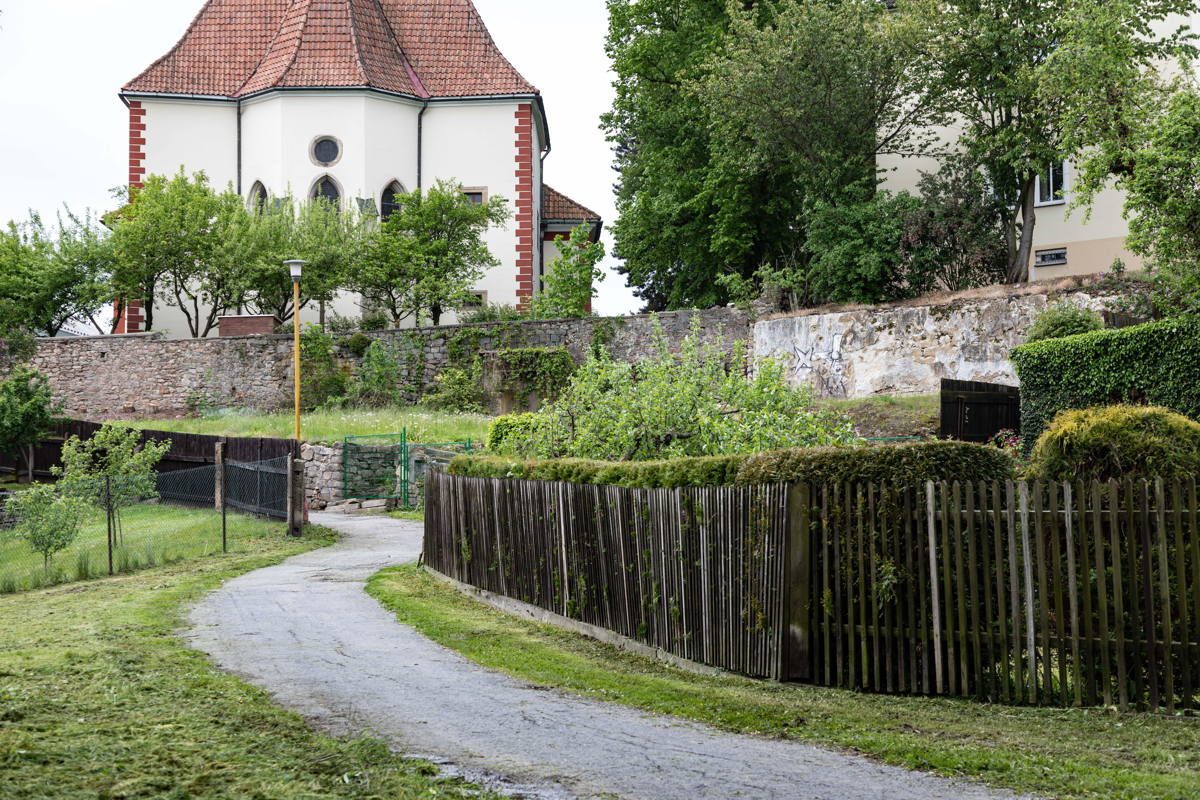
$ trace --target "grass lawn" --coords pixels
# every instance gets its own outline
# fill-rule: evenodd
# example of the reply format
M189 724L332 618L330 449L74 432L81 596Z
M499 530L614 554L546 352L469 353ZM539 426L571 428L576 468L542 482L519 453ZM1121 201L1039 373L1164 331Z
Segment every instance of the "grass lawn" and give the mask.
M385 745L374 740L338 741L310 731L300 717L274 705L267 694L211 667L203 655L185 647L176 635L185 608L224 580L332 541L332 536L317 529L301 541L274 537L249 540L244 552L92 582L0 598L0 797L26 800L57 799L178 798L290 800L317 798L466 798L495 797L454 781L438 780L431 765L391 754Z
M220 513L214 510L185 508L164 504L142 504L121 510L122 532L118 547L114 553L114 571L123 573L210 556L222 552ZM0 595L99 577L108 573L107 528L103 512L98 510L91 514L72 546L52 558L48 572L40 555L31 551L26 543L5 531L0 531ZM283 536L285 525L229 511L227 518L227 536L230 552L245 552L263 538Z
M419 632L481 664L540 685L557 687L590 697L700 721L728 730L801 740L858 751L891 764L957 776L973 776L995 786L1060 798L1200 798L1200 719L1126 715L1102 710L1069 710L1005 707L958 700L883 696L730 677L703 677L683 672L576 635L500 613L459 594L413 565L382 571L369 582L369 592Z
M302 434L307 442L337 442L350 435L397 434L407 428L409 442L438 443L463 441L469 438L483 445L492 418L485 415L436 411L419 407L399 407L379 410L353 409L313 412L302 417ZM231 414L219 417L166 420L153 419L121 422L130 427L174 432L244 437L292 438L294 419L290 412L262 414Z
M874 397L852 400L828 400L818 403L850 416L859 435L868 438L928 437L938 435L940 419L940 395L897 396L883 395Z

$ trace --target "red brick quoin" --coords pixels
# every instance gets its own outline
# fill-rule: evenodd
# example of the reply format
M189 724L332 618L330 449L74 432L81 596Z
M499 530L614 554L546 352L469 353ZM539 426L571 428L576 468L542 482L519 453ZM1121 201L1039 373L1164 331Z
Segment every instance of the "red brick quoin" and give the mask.
M146 143L146 112L141 102L129 101L130 118L128 159L129 167L128 185L130 189L139 188L143 185L146 170L143 164L145 157L144 147ZM117 302L114 306L115 321L114 334L137 333L144 331L143 303L139 300L131 300L126 303Z
M527 307L533 295L535 239L534 200L534 178L533 117L531 104L520 104L515 112L516 184L516 214L515 218L517 238L516 250L517 294L518 307Z

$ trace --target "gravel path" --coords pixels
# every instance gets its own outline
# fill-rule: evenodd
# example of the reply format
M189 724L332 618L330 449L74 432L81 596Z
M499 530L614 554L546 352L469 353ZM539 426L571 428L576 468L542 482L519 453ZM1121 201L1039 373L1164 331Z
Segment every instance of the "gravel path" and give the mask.
M420 551L421 524L383 518L317 514L312 520L346 535L340 543L234 579L206 597L192 612L191 642L221 666L270 691L281 703L335 734L372 734L391 742L402 752L428 757L452 771L520 795L541 798L642 798L658 800L696 800L700 798L829 798L839 800L929 800L939 798L1000 798L1012 795L874 763L870 760L805 744L723 733L697 724L537 688L480 667L403 626L363 591L364 581L381 568L414 560Z

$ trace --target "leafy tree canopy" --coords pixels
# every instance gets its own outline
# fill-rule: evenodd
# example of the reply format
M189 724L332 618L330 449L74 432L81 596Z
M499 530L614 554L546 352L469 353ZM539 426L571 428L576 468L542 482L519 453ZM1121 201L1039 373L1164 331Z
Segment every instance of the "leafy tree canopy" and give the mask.
M365 301L386 311L397 326L406 319L420 320L426 316L437 326L444 311L468 304L470 287L485 275L486 270L500 263L487 247L483 234L492 226L504 224L510 216L507 201L496 195L481 203L473 203L463 192L459 183L440 181L425 191L418 190L395 196L397 208L372 236L354 279L354 286L364 297Z

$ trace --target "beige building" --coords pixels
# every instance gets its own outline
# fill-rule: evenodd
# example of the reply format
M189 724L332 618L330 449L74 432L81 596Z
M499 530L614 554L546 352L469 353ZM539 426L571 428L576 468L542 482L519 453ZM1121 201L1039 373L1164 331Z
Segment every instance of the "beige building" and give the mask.
M1069 161L1047 166L1037 181L1034 236L1030 267L1030 281L1109 271L1118 258L1129 269L1139 269L1143 260L1126 250L1125 241L1129 229L1124 214L1124 193L1110 187L1099 194L1090 208L1071 208L1073 167ZM880 159L879 166L885 170L884 188L893 191L907 190L915 193L922 173L938 171L938 159L929 157L913 158L888 157ZM1163 32L1173 30L1182 22L1189 23L1194 30L1200 30L1200 10L1185 20L1176 20L1156 26ZM952 148L958 137L958 131L952 127L937 130L938 137L947 149Z

